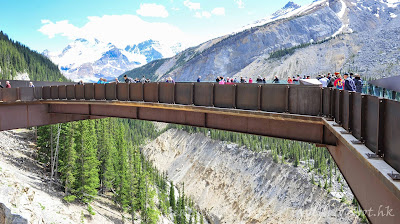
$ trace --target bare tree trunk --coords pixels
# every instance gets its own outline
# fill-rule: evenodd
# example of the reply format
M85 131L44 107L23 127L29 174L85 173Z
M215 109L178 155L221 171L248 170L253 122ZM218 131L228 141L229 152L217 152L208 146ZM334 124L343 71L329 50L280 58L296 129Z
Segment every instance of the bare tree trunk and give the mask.
M50 128L50 142L51 154L50 163L50 167L52 167L53 157L53 129L51 125ZM52 169L50 175L49 189L50 191L52 179Z
M55 166L57 170L56 162L57 164L58 162L59 140L61 128L60 124L58 124L57 127L57 134L56 149L53 156L53 146L52 149L52 153L51 168L51 172L50 187L52 186L54 173L55 173Z

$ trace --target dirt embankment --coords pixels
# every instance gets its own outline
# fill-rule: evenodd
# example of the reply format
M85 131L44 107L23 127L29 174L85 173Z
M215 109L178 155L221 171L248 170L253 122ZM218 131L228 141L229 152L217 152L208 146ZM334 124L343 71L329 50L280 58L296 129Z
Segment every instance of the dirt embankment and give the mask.
M6 131L0 132L0 205L3 203L5 208L0 210L7 212L8 221L16 217L20 218L18 223L91 223L95 224L118 223L131 223L129 214L124 214L125 219L116 205L112 201L110 197L104 196L100 196L91 204L96 215L90 216L85 205L78 203L65 203L62 199L64 196L62 189L55 184L49 188L49 175L40 164L35 161L36 150L33 139L33 132L28 130L20 129L21 130ZM160 217L159 223L168 224L172 222L164 217ZM14 220L14 224L18 220Z

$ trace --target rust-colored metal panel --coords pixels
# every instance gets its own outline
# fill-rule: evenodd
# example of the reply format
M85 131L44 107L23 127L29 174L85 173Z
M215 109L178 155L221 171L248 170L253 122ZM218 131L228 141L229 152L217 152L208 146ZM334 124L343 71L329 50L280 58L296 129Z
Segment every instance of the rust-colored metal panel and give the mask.
M84 87L84 98L85 100L89 100L94 99L94 84L92 83L87 83L89 84L85 84Z
M332 89L330 88L324 88L323 91L323 115L327 117L331 117L332 116L331 109L331 99Z
M221 85L217 84L215 85L214 86L214 105L215 107L228 108L234 108L236 107L235 103L236 99L236 85Z
M323 144L328 145L336 145L337 141L337 139L335 135L325 126L323 126Z
M58 87L58 95L59 99L65 99L67 98L66 93L66 87L65 85L61 85L59 86Z
M143 97L145 102L157 102L159 101L158 96L158 92L159 92L158 88L158 83L145 83L143 86Z
M316 116L321 115L321 106L322 90L320 87L308 86L296 86L292 85L289 89L289 111L290 113L306 115L311 115Z
M37 101L38 100L42 99L42 87L34 87L34 97Z
M81 120L90 119L90 117L86 115L72 114L50 114L48 113L49 107L49 105L45 104L35 104L33 105L27 105L28 107L28 123L23 125L24 126L16 126L13 128L28 127L39 126L51 124L62 123L73 121Z
M162 103L166 103L173 104L175 100L175 84L173 83L159 83L159 102Z
M121 101L129 101L129 84L127 83L118 83L117 86L117 99Z
M58 87L59 86L51 86L51 99L55 100L53 99L59 99L58 92L59 94Z
M342 124L342 120L343 100L343 90L335 89L335 93L334 91L335 97L335 111L334 115L335 121L337 124Z
M106 91L105 84L94 84L94 98L97 100L105 100L106 98Z
M323 143L323 124L305 123L300 123L292 121L284 120L263 119L255 118L248 118L248 123L247 125L248 129L247 133L260 135L272 137L283 138L294 140L305 141L315 143Z
M384 158L386 162L399 172L400 172L400 102L391 100L387 100L385 104L385 110L384 108L385 113L383 121L384 122L383 127L384 127L383 134L383 140L384 154L385 154Z
M387 224L385 223L393 224L397 224L399 220L400 208L400 201L387 187L382 181L381 177L379 177L372 172L370 167L364 162L359 159L351 150L347 148L345 144L338 140L338 146L328 146L329 151L358 201L365 211L370 210L366 214L371 223Z
M199 106L213 106L213 93L214 83L195 83L194 86L194 92L193 99L194 105Z
M78 100L85 99L85 85L75 85L75 96L76 100Z
M90 105L88 104L74 104L70 103L72 104L49 104L49 109L47 110L51 113L72 114L90 115Z
M353 101L351 105L352 109L352 113L350 118L352 122L351 121L351 126L350 126L353 136L359 140L362 140L362 113L363 107L362 103L363 95L360 93L354 92L353 95Z
M175 103L179 104L188 105L192 105L193 103L193 92L194 84L192 83L175 83Z
M22 101L33 101L35 99L34 94L34 88L32 87L20 87L19 90L19 99Z
M91 115L95 115L112 117L129 118L136 119L137 117L137 107L127 106L120 106L112 105L114 106L104 105L100 105L94 104L92 105L91 106Z
M176 111L163 109L149 108L137 108L138 112L138 119L155 121L159 121L163 122L180 124L189 125L200 127L205 127L205 114L203 113L187 111Z
M0 105L0 130L6 130L18 128L22 127L26 127L28 123L27 116L27 105ZM12 90L16 90L16 88L12 88Z
M143 84L141 83L130 83L129 86L129 91L130 101L143 101Z
M106 100L116 100L117 98L117 87L116 83L107 83L106 85L105 83L106 93Z
M250 118L244 117L236 117L227 115L213 114L207 114L206 117L206 122L207 128L210 128L224 130L240 132L245 133L249 133L248 122L249 124L248 119Z
M2 91L2 98L3 102L14 102L18 100L18 88L3 88Z
M190 125L200 127L205 127L205 119L206 115L204 113L192 112L185 112L185 123L186 125Z
M257 84L237 84L236 91L236 108L240 109L253 110L258 110L259 108L260 93L261 91L260 90L261 86Z
M379 124L379 109L380 99L379 98L374 96L366 95L365 108L364 115L365 113L365 119L362 120L366 123L363 125L365 136L363 136L365 141L365 145L372 151L377 154L379 154L378 150L378 146Z
M341 94L343 94L342 107L342 125L345 130L350 131L350 126L351 118L350 120L351 115L351 111L352 107L350 107L350 106L352 102L352 93L346 90Z
M138 108L138 118L141 119L145 120L158 121L170 123L182 124L186 124L185 111L176 111L163 109L147 108Z
M43 99L47 100L50 99L51 99L51 87L49 86L43 86L42 91L42 95Z
M271 112L286 112L287 108L287 101L288 97L287 92L288 86L284 85L262 85L261 96L261 110Z
M75 85L68 85L66 86L67 98L68 100L75 99Z

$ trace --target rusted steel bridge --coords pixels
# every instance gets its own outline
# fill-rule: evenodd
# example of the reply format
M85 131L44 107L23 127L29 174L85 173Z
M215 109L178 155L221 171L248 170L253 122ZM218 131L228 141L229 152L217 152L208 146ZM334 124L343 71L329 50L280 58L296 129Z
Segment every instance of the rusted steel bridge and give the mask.
M368 95L334 89L311 86L268 84L248 84L220 85L212 83L132 83L104 84L66 85L37 87L33 88L26 87L6 89L0 89L0 130L4 130L88 119L107 117L116 117L146 120L180 124L239 132L308 142L327 147L356 197L372 223L400 223L400 184L398 172L400 171L400 102Z

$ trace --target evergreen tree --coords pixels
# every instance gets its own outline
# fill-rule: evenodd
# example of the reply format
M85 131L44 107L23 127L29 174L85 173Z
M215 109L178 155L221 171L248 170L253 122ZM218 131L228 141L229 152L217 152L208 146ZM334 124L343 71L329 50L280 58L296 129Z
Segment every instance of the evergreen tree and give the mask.
M78 143L76 144L78 157L77 166L77 183L76 190L78 197L82 199L82 201L86 203L90 203L97 194L97 188L99 185L98 169L97 150L96 146L97 146L96 138L92 138L95 136L94 121L92 120L80 121L78 125L78 130L76 138Z
M175 195L173 182L171 180L170 185L170 190L169 199L170 205L172 209L172 211L175 211L176 210L175 203Z
M77 156L75 148L75 144L74 133L75 133L74 126L75 123L63 124L64 133L63 131L64 140L63 149L60 158L60 168L59 170L61 174L61 179L64 184L65 194L68 196L73 189L76 179L75 180L76 170L76 164ZM69 197L69 199L73 199L76 197Z

